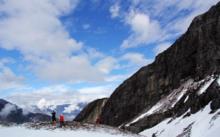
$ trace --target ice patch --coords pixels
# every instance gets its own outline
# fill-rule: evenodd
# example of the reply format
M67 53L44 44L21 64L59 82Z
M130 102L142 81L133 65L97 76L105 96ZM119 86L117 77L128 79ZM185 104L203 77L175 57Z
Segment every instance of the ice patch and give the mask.
M198 92L198 95L200 95L204 93L205 91L206 93L206 91L210 85L214 82L215 79L212 77L211 78L208 82L204 83L206 84L202 86Z

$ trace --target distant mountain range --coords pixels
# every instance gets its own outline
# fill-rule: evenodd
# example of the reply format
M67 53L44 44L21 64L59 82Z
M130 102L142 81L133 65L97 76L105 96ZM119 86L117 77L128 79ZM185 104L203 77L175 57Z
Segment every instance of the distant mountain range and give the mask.
M2 99L0 99L0 122L5 123L18 123L31 122L46 121L50 121L50 116L45 114L40 113L36 113L28 112L24 110L23 109L18 107L18 106L7 101Z
M46 115L51 115L51 112L54 111L55 111L58 118L60 114L63 114L64 115L66 120L71 121L74 119L87 104L82 102L83 103L79 103L75 105L76 104L70 104L56 105L52 105L47 107L41 108L40 108L37 106L36 105L31 107L32 112L39 113L48 114Z
M46 121L50 121L51 119L51 112L54 111L56 112L57 119L61 113L62 114L65 116L65 120L72 121L75 117L87 104L88 103L79 103L75 105L71 104L56 105L52 105L47 107L40 108L37 106L31 106L28 110L20 108L20 107L15 104L14 104L3 99L0 99L0 122L4 122L21 123L27 122Z

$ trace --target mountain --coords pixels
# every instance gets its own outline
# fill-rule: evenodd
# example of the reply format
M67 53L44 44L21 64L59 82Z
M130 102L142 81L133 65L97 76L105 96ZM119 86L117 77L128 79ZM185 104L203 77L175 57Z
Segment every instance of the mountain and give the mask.
M106 102L107 102L108 98L104 98L102 99L98 99L94 101L93 101L86 106L76 117L74 120L74 121L81 122L91 123L95 123L96 121L100 116L102 112L102 109Z
M20 108L18 106L7 101L2 99L0 99L0 122L7 123L21 123L28 122L45 121L50 121L50 116L43 114L39 113L35 113L27 112Z
M52 111L55 111L57 116L57 117L61 114L63 114L66 120L71 120L75 118L87 104L88 103L80 102L82 103L74 104L67 104L57 105L53 105L41 107L41 108L37 106L33 106L31 107L31 111L37 113L41 113L49 115L51 115Z
M102 124L123 128L137 133L143 131L147 132L154 127L160 127L160 126L164 120L171 119L165 124L169 125L169 123L181 117L184 122L183 118L190 118L203 112L201 111L208 107L204 113L207 115L213 116L209 122L206 123L210 124L218 118L220 103L220 2L214 6L207 12L195 18L192 22L186 33L181 36L172 46L162 53L158 55L153 63L142 68L132 76L122 83L112 94L102 109L101 118ZM193 122L181 128L183 130L191 129L196 126ZM164 130L158 129L158 133L152 133L152 136L166 131L165 127ZM216 128L218 125L210 125L206 130ZM185 135L180 133L179 137L184 137ZM190 130L186 133L190 134ZM177 126L181 124L176 123ZM170 131L172 132L172 127Z

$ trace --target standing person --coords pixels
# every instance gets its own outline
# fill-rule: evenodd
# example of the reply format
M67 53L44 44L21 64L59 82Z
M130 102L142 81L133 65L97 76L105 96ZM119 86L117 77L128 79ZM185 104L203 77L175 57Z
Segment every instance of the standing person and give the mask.
M96 119L95 123L97 124L101 124L101 121L100 116Z
M56 112L54 110L52 113L52 125L55 126L56 124Z
M61 129L64 125L64 116L65 115L61 114L59 119L60 123L60 124Z

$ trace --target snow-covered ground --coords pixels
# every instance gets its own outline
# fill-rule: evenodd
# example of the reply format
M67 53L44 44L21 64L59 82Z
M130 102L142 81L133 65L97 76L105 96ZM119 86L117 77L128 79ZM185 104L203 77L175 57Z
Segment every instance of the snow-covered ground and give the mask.
M210 105L207 105L204 109L200 111L195 114L192 114L191 116L183 118L183 116L172 120L171 118L165 120L159 124L155 126L140 133L142 135L151 136L155 133L156 137L189 137L219 137L220 135L220 110L212 114L209 114L211 110L210 107Z
M131 134L126 134L122 132L115 130L103 128L86 130L87 129L77 129L73 130L67 129L56 129L52 130L44 129L36 129L26 128L25 126L21 126L5 127L0 126L0 137L134 137L132 136L140 137L139 135Z

